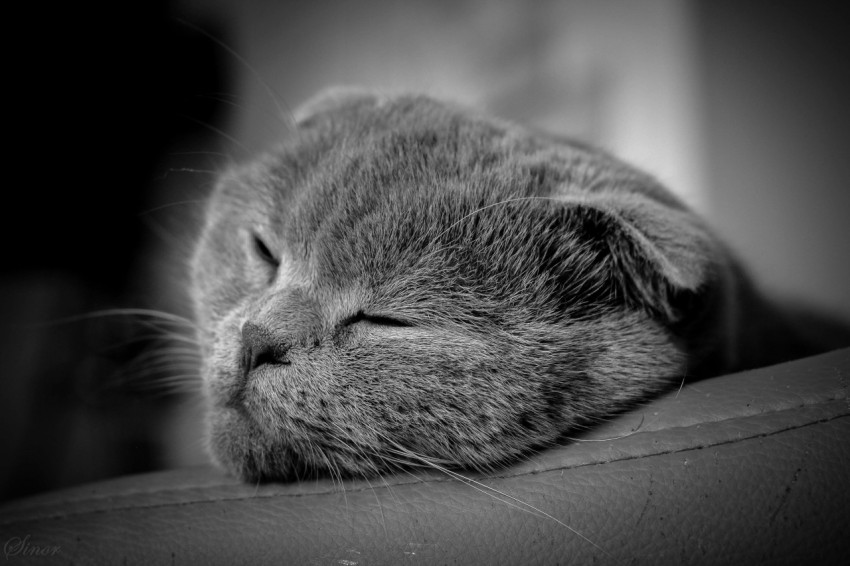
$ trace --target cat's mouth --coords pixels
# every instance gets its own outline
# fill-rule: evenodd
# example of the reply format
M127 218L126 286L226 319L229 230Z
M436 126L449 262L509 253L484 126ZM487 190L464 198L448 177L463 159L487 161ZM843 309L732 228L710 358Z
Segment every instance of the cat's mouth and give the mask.
M281 368L270 368L262 367L249 372L243 371L233 371L226 368L221 368L214 370L211 381L212 385L209 390L211 406L216 409L231 410L261 426L263 421L254 417L254 413L263 413L262 395L255 391L257 382L266 381L280 381L286 377L281 374Z
M321 426L292 414L285 419L275 419L276 426L270 427L262 412L257 413L244 398L231 400L224 410L217 410L210 422L210 448L216 461L229 472L246 482L285 482L321 479L352 479L377 476L402 470L427 467L429 462L437 462L440 466L459 467L453 463L439 458L422 455L403 445L401 440L389 437L385 432L369 441L352 439L361 432L340 424Z

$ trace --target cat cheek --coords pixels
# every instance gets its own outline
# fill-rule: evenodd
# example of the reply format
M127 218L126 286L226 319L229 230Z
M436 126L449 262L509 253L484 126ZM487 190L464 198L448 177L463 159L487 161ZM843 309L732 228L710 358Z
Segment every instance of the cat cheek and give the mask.
M232 311L224 316L220 323L213 325L209 331L201 338L201 347L203 354L201 371L206 392L211 403L218 406L223 406L231 395L234 382L233 376L239 371L239 360L234 354L232 346L236 337L237 322L239 318L238 312Z

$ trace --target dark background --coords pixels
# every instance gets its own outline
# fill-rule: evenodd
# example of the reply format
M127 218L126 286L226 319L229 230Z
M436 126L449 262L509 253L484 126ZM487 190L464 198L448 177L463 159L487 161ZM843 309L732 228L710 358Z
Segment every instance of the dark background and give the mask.
M168 342L140 316L113 315L72 318L113 308L157 308L188 315L180 275L187 237L186 222L198 207L197 198L213 181L209 173L221 167L221 138L214 129L225 124L229 113L216 96L231 89L224 53L207 36L181 21L168 1L133 0L128 2L30 3L7 14L5 89L6 178L1 218L3 254L0 260L0 420L0 499L104 477L168 466L168 431L164 431L180 398L162 383L168 373L192 371L177 357L165 365L145 355ZM196 23L226 41L227 31L221 22L201 21Z
M181 268L201 196L212 185L214 172L243 156L228 136L241 134L239 92L253 73L205 33L234 48L277 87L282 100L292 104L321 87L352 80L338 70L358 58L357 33L393 34L381 21L382 3L365 1L361 18L350 19L335 2L163 2L134 0L129 2L49 3L7 9L4 123L6 176L3 191L0 282L0 500L91 480L195 462L201 453L194 413L164 383L170 374L192 374L189 357L176 355L161 365L147 355L169 345L145 320L131 315L64 319L115 307L159 309L189 315ZM841 315L850 316L850 237L846 219L850 210L850 29L849 10L842 3L781 2L723 0L689 3L701 106L710 221L731 241L768 287L797 291L804 299ZM257 34L274 34L275 17L288 34L289 49L282 53L257 51L244 23L249 12L267 21ZM455 3L437 2L434 9L451 19ZM385 49L404 49L404 38L393 37Z

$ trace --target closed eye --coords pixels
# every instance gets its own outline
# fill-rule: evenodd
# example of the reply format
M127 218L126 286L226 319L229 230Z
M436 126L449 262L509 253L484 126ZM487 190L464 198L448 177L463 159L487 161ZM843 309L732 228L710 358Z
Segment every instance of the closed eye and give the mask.
M410 323L392 317L381 315L372 315L359 311L358 313L344 321L342 325L350 325L363 322L377 325L393 327L412 327Z
M257 256L264 262L275 268L279 266L280 262L278 258L273 254L268 246L258 234L252 234L253 245L253 249Z

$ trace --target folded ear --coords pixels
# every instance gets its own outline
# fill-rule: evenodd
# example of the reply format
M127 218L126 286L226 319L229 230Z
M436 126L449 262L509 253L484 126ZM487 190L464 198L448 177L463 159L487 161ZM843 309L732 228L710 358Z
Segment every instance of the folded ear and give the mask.
M321 116L344 111L349 108L353 109L363 104L373 106L379 104L383 98L376 93L360 87L346 86L337 86L324 90L299 107L294 113L295 124L299 127L309 127L311 123Z
M603 194L578 197L566 197L564 201L568 230L585 252L585 258L577 271L590 268L595 277L604 279L593 284L614 293L631 306L642 308L672 324L680 321L699 305L706 302L698 300L712 290L718 273L720 250L715 240L694 214L684 209L674 208L637 193Z

